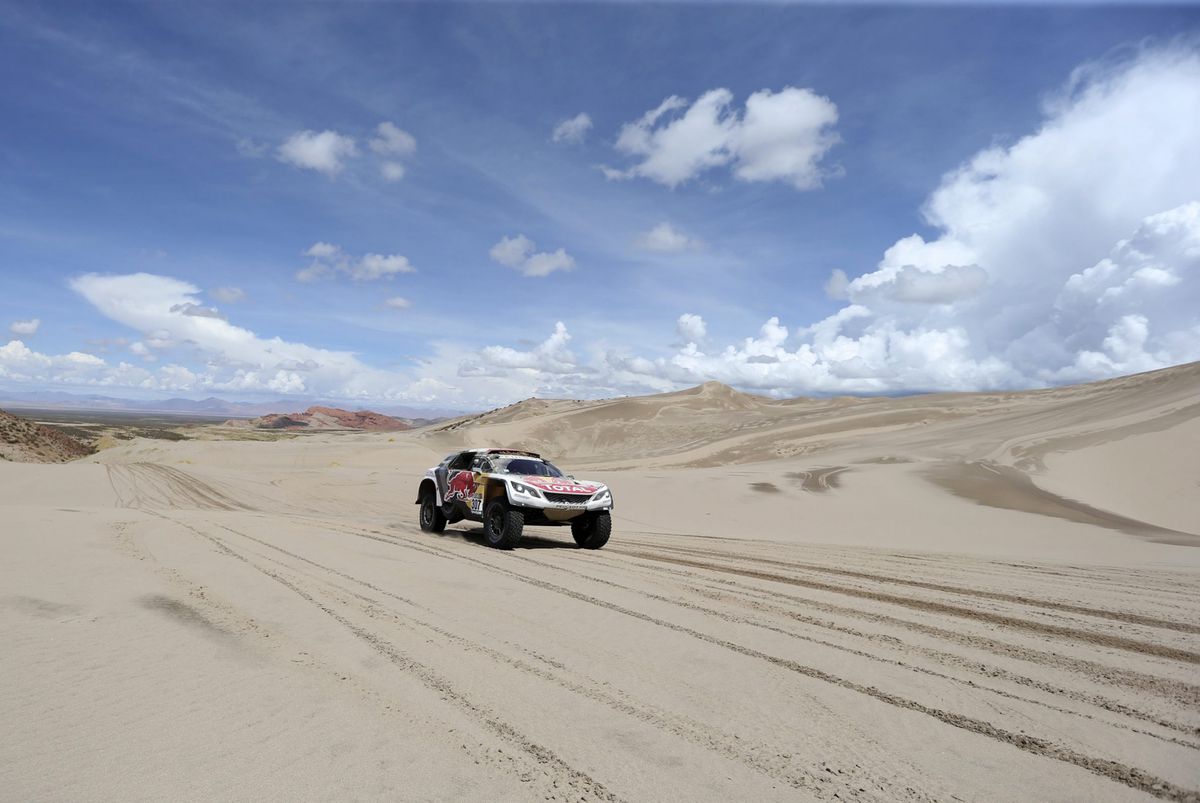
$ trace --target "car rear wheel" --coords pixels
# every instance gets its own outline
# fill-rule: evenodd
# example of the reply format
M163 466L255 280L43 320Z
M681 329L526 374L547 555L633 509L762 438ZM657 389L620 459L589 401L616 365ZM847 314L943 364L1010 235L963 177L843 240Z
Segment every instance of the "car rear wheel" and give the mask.
M444 531L447 521L445 516L440 508L436 503L436 495L428 492L422 499L420 507L419 518L420 525L422 530L428 532L440 533Z
M574 539L579 546L586 549L599 549L607 543L611 534L611 517L609 512L605 511L596 514L583 516L573 521L571 526Z
M524 523L524 515L521 511L512 509L502 500L494 500L485 508L484 521L484 528L485 538L488 544L499 549L510 549L516 546L522 535Z

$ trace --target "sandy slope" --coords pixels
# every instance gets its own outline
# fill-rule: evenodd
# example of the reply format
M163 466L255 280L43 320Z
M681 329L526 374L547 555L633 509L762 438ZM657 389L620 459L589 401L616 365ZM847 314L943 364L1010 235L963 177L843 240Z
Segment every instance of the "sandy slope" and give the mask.
M413 434L320 435L285 442L141 442L63 466L0 464L0 713L10 736L0 743L0 799L226 798L585 799L1058 800L1197 799L1200 788L1200 369L1195 365L1109 383L1028 394L943 395L897 399L770 402L716 386L639 400L531 403ZM411 497L421 469L466 441L539 447L581 476L609 481L617 498L616 533L607 550L583 553L557 530L531 531L524 548L506 554L483 547L476 526L453 527L440 538L419 532Z

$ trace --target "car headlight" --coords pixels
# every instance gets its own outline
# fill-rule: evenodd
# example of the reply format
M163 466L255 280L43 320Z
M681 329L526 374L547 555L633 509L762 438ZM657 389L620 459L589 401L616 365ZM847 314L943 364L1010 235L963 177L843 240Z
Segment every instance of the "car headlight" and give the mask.
M609 490L606 488L599 491L593 495L591 501L595 502L602 501L607 499L611 499L611 495Z
M529 496L533 498L541 498L541 493L536 489L517 482L511 482L510 487L515 494Z

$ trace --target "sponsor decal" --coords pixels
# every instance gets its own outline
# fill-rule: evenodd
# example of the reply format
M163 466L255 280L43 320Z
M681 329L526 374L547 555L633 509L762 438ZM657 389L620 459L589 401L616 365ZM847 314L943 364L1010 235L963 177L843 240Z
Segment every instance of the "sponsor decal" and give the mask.
M522 483L541 490L556 493L585 494L593 494L599 489L601 485L590 483L581 483L561 478L534 476L525 476L518 480Z
M458 500L465 502L476 493L476 484L475 475L469 469L452 473L448 478L445 498L447 501Z

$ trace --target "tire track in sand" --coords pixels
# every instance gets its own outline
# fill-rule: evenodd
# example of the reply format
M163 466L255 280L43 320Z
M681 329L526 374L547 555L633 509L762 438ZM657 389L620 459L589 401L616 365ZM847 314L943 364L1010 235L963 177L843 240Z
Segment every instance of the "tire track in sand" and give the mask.
M544 765L553 769L559 780L582 797L606 801L619 801L618 797L593 778L569 765L551 750L530 740L516 729L464 695L433 669L413 659L391 643L357 624L316 598L291 580L267 568L260 566L228 545L224 540L160 513L154 513L162 519L184 528L207 540L225 554L249 566L292 592L322 612L403 672L412 676L443 699L453 704L498 739L518 749L537 765Z
M728 580L705 578L690 572L666 569L693 583L708 579L722 586L720 590L681 584L681 588L707 599L780 617L811 626L843 634L891 649L932 659L945 666L952 666L989 679L1000 679L1154 725L1189 736L1196 735L1196 728L1174 722L1132 708L1109 698L1077 692L955 654L909 643L891 636L863 631L761 601L772 598L799 601L829 613L852 616L873 621L893 621L901 626L912 625L949 637L954 633L888 617L874 616L864 611L802 600L796 597L768 592ZM839 644L792 632L764 623L714 610L685 600L675 599L578 572L571 572L580 577L656 600L670 603L735 623L762 628L887 664L899 665L918 673L929 675L1058 712L1093 720L1099 719L1086 712L1061 707L976 683ZM1200 744L1143 730L1119 723L1101 720L1107 725L1200 751ZM1109 672L1108 668L1088 664L1099 672ZM967 638L961 642L974 647L980 646ZM1033 660L1023 653L1021 659Z
M1169 646L1140 641L1119 636L1040 622L933 601L914 599L897 595L761 571L655 554L643 551L612 550L618 554L677 565L753 578L846 595L924 611L984 622L1043 635L1060 637L1097 645L1194 664L1200 664L1200 653Z
M773 745L753 742L741 736L734 738L702 724L632 699L625 693L581 675L581 682L538 667L416 617L387 608L379 601L340 586L313 573L305 574L331 586L369 606L361 609L364 614L376 620L380 619L377 609L385 611L395 623L411 628L415 625L435 634L466 651L474 652L555 685L657 728L669 734L743 764L759 773L793 787L819 794L827 790L821 784L829 780L824 775L768 759L779 757ZM325 565L225 525L210 522L214 526L382 595L427 613L433 613L428 608L362 579ZM936 799L904 787L886 789L888 796L931 801ZM872 777L857 778L860 785L867 783L882 788L885 781ZM264 555L259 556L292 572L296 568ZM571 672L565 666L540 658L562 672ZM355 534L326 527L343 534Z
M1047 739L1002 729L984 721L931 706L870 686L845 679L831 673L721 638L571 589L436 546L425 546L389 533L371 530L356 531L335 528L347 534L474 564L532 586L600 607L683 634L745 656L762 660L779 668L867 696L894 707L920 713L954 727L988 737L1034 755L1055 760L1081 768L1123 785L1163 799L1191 803L1200 802L1200 791L1184 788L1141 769L1113 760L1090 756ZM559 568L552 565L529 561L543 568Z
M964 596L975 599L985 599L1043 608L1192 634L1200 634L1200 624L1163 619L1129 612L1085 606L1000 592L971 589L947 584L897 577L817 564L773 559L747 555L732 556L712 550L636 542L628 542L638 547L712 558L734 558L738 561L772 566L799 571L808 571L855 578L883 584L892 584Z

